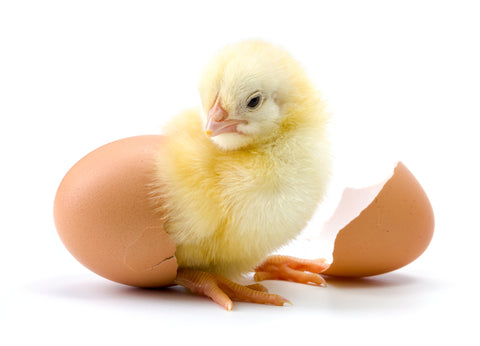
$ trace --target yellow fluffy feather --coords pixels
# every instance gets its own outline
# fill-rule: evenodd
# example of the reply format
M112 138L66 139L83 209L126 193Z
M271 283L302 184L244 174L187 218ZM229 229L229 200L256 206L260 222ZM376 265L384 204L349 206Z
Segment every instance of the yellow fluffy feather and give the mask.
M160 199L165 219L165 229L177 243L176 257L180 267L201 270L233 277L250 271L271 253L297 236L312 216L325 191L330 171L330 150L327 135L328 117L318 93L299 64L283 49L262 41L245 41L226 47L205 68L198 86L203 107L182 112L165 127L166 142L158 156L156 175L156 196ZM247 125L239 125L240 133L226 133L210 138L204 132L207 115L218 97L222 98L223 106L230 116L244 119ZM244 105L246 98L257 91L262 94L262 104L254 111L247 110Z

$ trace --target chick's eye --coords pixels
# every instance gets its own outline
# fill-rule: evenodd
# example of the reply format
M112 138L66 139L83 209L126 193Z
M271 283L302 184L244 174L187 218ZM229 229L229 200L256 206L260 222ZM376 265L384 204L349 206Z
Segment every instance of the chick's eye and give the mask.
M257 107L260 103L261 98L259 97L261 96L256 96L252 98L248 101L247 107L253 109Z

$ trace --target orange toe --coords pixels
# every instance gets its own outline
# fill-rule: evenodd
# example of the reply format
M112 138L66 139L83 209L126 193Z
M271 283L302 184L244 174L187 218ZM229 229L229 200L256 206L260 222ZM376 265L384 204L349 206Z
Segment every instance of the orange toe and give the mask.
M177 276L175 280L176 284L183 286L198 294L207 296L230 312L233 308L233 304L232 300L239 301L243 301L261 304L267 304L281 306L287 304L291 304L288 300L278 295L269 293L263 285L257 284L247 286L243 286L232 281L220 275L197 270L180 268L177 272Z
M275 256L269 256L266 261L256 268L256 272L254 277L255 281L272 280L282 280L321 286L326 286L326 282L320 274L322 272L328 268L329 266L325 259L317 259L313 260L301 259L289 256L273 255Z

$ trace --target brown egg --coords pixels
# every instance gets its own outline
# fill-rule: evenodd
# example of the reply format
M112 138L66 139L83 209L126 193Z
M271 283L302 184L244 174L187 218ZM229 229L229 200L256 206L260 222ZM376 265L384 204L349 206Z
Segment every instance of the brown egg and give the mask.
M84 157L69 170L59 186L54 203L54 215L57 231L66 247L78 261L94 272L108 279L124 284L141 287L151 287L168 285L176 278L177 265L175 257L175 244L164 230L161 216L157 213L149 195L149 186L153 177L154 160L158 146L162 145L163 136L153 136L132 137L113 142L99 148Z
M333 215L322 230L323 236L333 235L338 232L335 241L331 266L323 273L331 276L354 277L369 276L385 273L403 267L414 260L423 253L429 244L433 235L434 225L434 217L431 205L424 191L414 176L400 161L396 166L392 175L389 179L378 185L362 189L346 189L343 194L339 205Z

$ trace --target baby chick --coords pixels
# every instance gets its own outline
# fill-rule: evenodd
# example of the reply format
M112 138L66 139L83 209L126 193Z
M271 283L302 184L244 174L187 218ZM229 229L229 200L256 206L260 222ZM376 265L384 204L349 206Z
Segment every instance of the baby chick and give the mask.
M252 40L230 45L219 52L205 68L200 79L199 88L202 104L201 109L188 110L175 118L165 127L166 142L157 160L155 194L165 221L164 228L176 243L176 258L179 266L176 283L185 286L195 292L207 295L230 311L232 307L231 299L282 305L289 301L274 294L268 294L262 285L242 286L229 280L258 268L254 280L280 279L321 285L324 281L318 274L329 266L322 260L304 260L283 256L267 256L296 237L307 224L325 192L331 165L327 128L328 116L318 93L299 64L283 49L262 41Z

